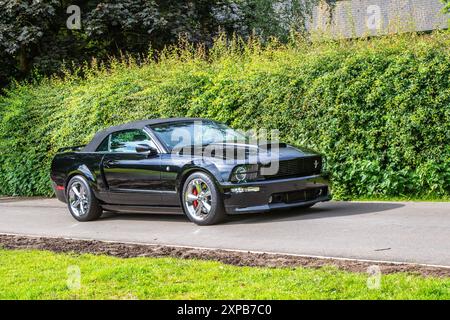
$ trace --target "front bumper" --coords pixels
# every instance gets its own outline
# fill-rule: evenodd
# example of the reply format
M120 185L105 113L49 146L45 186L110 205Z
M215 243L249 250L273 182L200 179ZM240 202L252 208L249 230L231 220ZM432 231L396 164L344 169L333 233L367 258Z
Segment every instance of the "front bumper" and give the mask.
M331 199L327 180L321 175L308 176L273 180L258 181L246 183L222 183L220 186L224 195L224 203L225 209L228 214L237 214L263 212L278 209L308 206L318 202L327 201ZM260 191L244 192L235 192L237 188L255 188L256 186Z

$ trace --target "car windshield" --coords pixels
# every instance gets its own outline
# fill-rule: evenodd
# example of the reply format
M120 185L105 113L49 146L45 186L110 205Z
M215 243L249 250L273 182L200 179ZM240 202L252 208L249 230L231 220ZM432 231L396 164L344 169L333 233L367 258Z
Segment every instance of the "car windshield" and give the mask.
M213 121L197 120L195 121L187 121L159 124L150 126L150 127L158 137L168 148L170 150L181 148L188 146L203 146L215 143L240 142L245 142L246 136L223 124Z

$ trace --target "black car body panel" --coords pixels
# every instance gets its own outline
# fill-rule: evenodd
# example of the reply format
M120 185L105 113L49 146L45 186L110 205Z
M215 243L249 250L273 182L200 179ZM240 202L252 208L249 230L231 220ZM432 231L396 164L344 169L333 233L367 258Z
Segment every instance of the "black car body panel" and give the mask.
M242 184L238 187L234 184L226 183L222 185L225 194L224 201L227 212L231 214L264 212L274 209L297 207L310 205L317 202L330 200L329 195L327 181L320 175L312 175L314 176L295 177L273 180L269 180ZM260 187L259 192L241 192L238 190L233 192L233 189L246 188L252 187Z
M170 152L169 147L151 130L154 124L199 121L212 121L204 119L184 118L170 118L139 121L109 128L96 134L90 143L84 147L77 147L73 150L56 153L51 166L51 175L52 185L58 199L67 203L66 187L72 176L81 175L86 178L95 196L100 202L105 210L139 212L143 211L166 212L181 211L181 191L184 181L192 172L201 171L211 176L221 191L226 212L232 214L267 211L273 209L305 206L330 199L328 183L321 173L322 156L309 150L296 148L281 144L277 156L279 167L276 173L262 175L263 167L270 165L274 161L271 151L264 147L242 144L224 144L219 147L223 150L233 149L232 155L233 161L226 161L228 153L224 152L219 155L206 155L203 147L188 153L180 152ZM142 130L154 144L158 153L151 156L147 153L98 151L102 144L114 133L135 129ZM257 165L258 169L257 178L251 181L237 182L232 181L233 170L239 165L254 164L256 160L252 158L251 150L258 155ZM241 150L241 157L234 156L236 150Z

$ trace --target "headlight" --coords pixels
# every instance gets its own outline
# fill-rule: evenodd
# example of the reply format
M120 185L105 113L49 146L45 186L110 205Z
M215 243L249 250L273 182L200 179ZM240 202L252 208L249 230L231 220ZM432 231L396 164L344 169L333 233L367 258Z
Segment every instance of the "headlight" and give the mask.
M258 165L240 165L235 167L231 176L231 181L240 183L243 182L251 181L256 179L258 175Z
M242 182L246 180L247 176L247 169L242 166L238 167L237 167L234 172L234 177L238 182Z

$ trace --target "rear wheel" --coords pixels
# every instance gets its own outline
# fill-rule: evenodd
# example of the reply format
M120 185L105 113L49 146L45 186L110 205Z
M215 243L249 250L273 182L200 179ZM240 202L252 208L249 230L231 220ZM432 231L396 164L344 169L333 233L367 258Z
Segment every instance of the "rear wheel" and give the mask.
M218 223L224 220L226 216L221 195L213 181L209 176L201 172L195 172L188 177L183 186L182 195L182 200L183 208L185 213L191 221L199 225L210 225Z
M68 207L71 214L76 220L81 221L90 221L98 219L102 213L102 209L98 201L95 197L88 183L85 178L80 175L76 175L69 182L67 188L67 197Z

